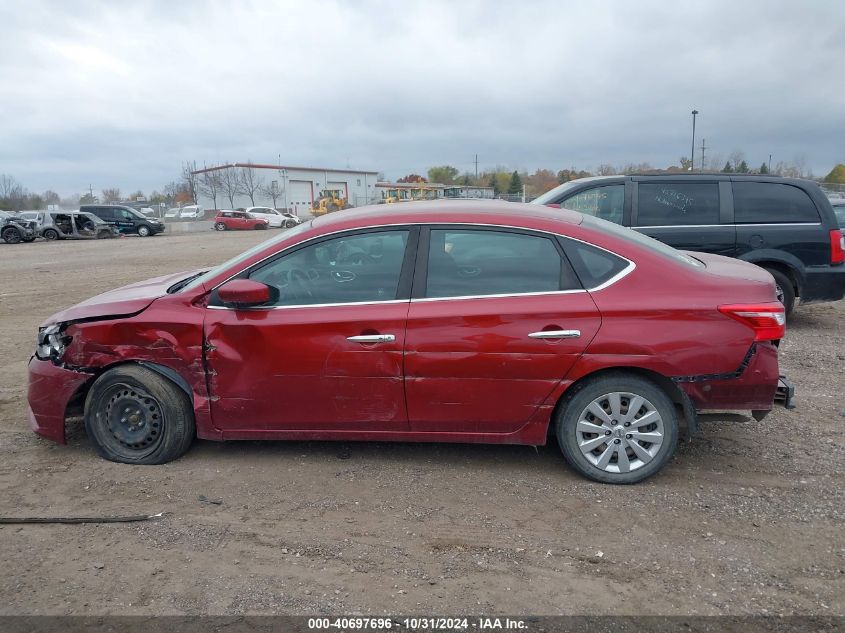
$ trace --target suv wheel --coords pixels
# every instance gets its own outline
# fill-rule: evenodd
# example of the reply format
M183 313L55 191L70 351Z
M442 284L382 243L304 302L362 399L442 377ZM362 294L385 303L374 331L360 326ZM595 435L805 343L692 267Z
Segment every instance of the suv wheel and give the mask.
M5 242L9 244L14 244L18 243L22 241L23 237L21 233L17 228L13 227L8 227L2 231L2 237Z
M52 241L57 240L59 237L58 231L52 229L48 229L43 232L42 236L43 236L45 240Z
M151 235L151 230L149 229L151 228L146 225L140 225L137 230L137 234L141 237L147 237Z
M776 269L767 268L766 270L772 275L776 283L776 292L778 300L784 305L786 315L789 316L794 309L795 297L795 289L793 284L787 275Z
M676 450L678 438L678 417L675 407L663 390L651 381L632 374L615 373L602 376L586 383L565 404L557 413L556 428L558 442L567 462L582 475L599 482L619 484L632 484L643 480L659 471L669 460Z

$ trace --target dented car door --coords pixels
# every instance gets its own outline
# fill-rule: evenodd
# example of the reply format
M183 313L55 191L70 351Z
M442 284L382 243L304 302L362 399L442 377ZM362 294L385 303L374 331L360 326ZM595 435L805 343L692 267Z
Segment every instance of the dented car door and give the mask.
M403 352L415 239L415 230L400 228L318 239L245 271L242 276L268 285L276 295L273 304L245 310L225 305L213 296L205 317L206 359L213 423L228 437L261 437L263 433L284 430L296 431L343 430L404 431L408 426L403 380Z

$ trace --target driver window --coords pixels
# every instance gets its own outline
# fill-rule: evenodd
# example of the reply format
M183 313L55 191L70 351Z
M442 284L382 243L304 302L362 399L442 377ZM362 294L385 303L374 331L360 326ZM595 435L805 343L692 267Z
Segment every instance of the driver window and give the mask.
M345 236L323 241L300 249L251 272L249 278L278 289L278 299L273 305L284 306L385 301L396 299L403 260L409 234L409 230L393 230Z

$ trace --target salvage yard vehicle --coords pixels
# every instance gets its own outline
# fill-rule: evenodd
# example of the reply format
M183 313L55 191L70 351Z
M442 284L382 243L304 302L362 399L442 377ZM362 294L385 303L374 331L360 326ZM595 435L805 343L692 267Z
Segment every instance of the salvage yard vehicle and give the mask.
M245 212L257 218L267 220L269 228L281 228L286 226L287 219L281 212L269 207L250 207L245 209Z
M31 242L35 240L37 235L37 222L33 220L28 220L4 211L0 211L0 237L8 244L14 244L22 242Z
M544 445L551 429L568 463L582 475L605 483L635 483L657 472L673 457L680 432L695 433L700 410L751 410L759 420L771 409L778 389L789 406L790 384L779 377L777 344L784 334L785 315L770 274L755 265L711 254L685 254L631 230L577 212L501 202L463 200L361 208L318 218L281 234L212 269L160 277L107 292L52 316L39 328L36 351L29 364L29 420L36 434L65 443L65 416L83 412L88 435L103 458L133 464L161 464L183 455L195 437L216 440L256 439L466 442Z
M45 213L39 230L40 236L49 241L60 239L102 239L120 236L117 228L105 222L95 215L90 213L78 211L69 211L67 212L57 212Z
M841 300L845 294L845 239L828 200L817 183L806 180L759 175L677 173L584 178L563 184L535 199L532 204L561 206L630 227L679 249L713 253L737 258L765 268L775 279L779 298L790 314L798 297L804 303Z
M260 230L267 229L269 225L268 219L263 218L259 218L244 211L224 210L218 212L214 222L214 228L219 231L232 230Z
M105 222L116 227L121 234L135 234L141 237L153 236L164 231L165 227L163 222L155 218L148 218L134 208L121 205L81 205L80 211L94 214Z

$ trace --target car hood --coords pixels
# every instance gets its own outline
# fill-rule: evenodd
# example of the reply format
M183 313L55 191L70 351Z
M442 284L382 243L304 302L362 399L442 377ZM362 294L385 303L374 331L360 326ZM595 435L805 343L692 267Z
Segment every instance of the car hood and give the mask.
M62 322L126 316L136 314L142 311L158 298L165 295L168 288L176 282L198 273L204 269L197 269L150 279L125 286L100 294L55 314L45 321L42 326Z

